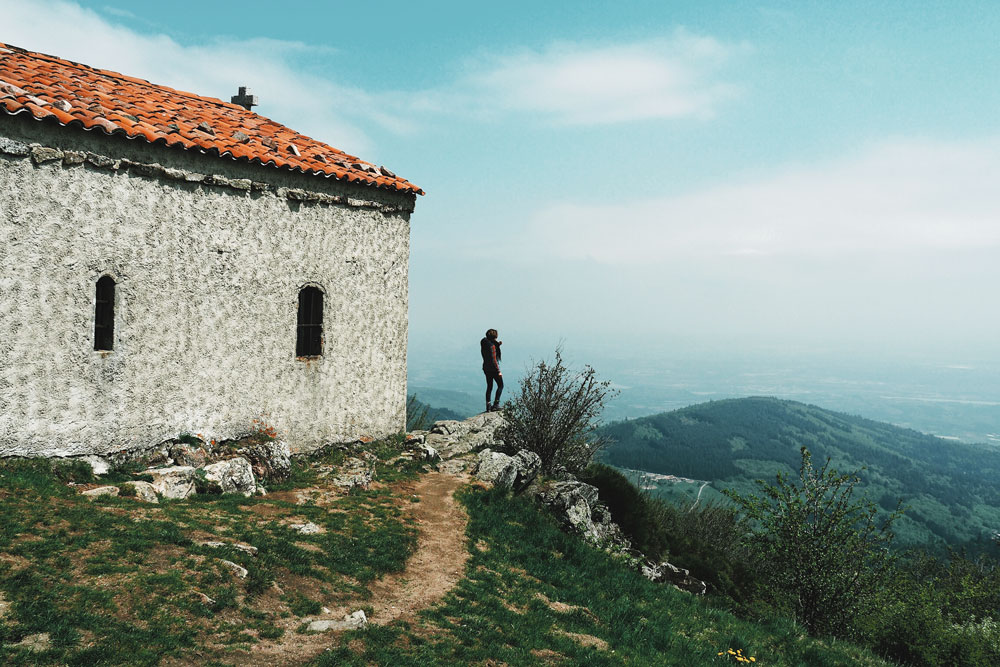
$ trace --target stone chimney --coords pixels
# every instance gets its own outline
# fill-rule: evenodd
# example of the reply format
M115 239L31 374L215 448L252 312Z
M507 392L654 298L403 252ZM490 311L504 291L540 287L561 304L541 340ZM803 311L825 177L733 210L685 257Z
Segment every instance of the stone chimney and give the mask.
M231 97L231 103L243 106L246 110L250 111L253 106L258 106L258 96L252 94L252 92L247 86L240 86L237 95Z

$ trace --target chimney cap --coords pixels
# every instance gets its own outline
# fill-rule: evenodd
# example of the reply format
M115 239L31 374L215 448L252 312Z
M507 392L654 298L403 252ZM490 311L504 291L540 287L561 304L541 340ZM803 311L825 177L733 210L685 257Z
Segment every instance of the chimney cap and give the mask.
M231 103L239 105L250 111L253 106L258 106L258 95L253 95L250 88L246 86L239 86L237 95L231 97Z

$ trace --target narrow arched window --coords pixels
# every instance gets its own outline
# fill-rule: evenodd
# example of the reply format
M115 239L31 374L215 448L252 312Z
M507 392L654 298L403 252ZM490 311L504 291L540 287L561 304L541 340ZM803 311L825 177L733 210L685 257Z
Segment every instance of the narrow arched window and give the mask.
M313 357L322 355L323 325L323 292L315 286L308 286L301 289L299 293L296 353L296 357Z
M94 349L100 351L109 351L113 349L114 335L114 318L115 280L109 276L103 276L96 282L95 317L94 340Z

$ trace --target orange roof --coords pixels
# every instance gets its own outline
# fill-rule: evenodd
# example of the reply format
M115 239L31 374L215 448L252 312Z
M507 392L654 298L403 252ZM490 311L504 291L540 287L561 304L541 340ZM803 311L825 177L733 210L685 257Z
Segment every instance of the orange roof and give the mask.
M54 119L64 126L75 125L91 131L99 127L105 134L121 134L131 138L279 167L410 193L423 194L421 189L384 168L373 165L301 134L241 106L153 84L144 80L0 43L0 110L12 115L26 112L38 119Z

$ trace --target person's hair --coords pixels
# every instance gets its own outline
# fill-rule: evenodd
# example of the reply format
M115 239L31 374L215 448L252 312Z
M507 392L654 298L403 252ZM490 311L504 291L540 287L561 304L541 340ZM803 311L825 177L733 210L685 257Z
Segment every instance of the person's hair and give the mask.
M491 328L486 331L486 337L491 338L495 338L499 335L498 334L497 330Z

